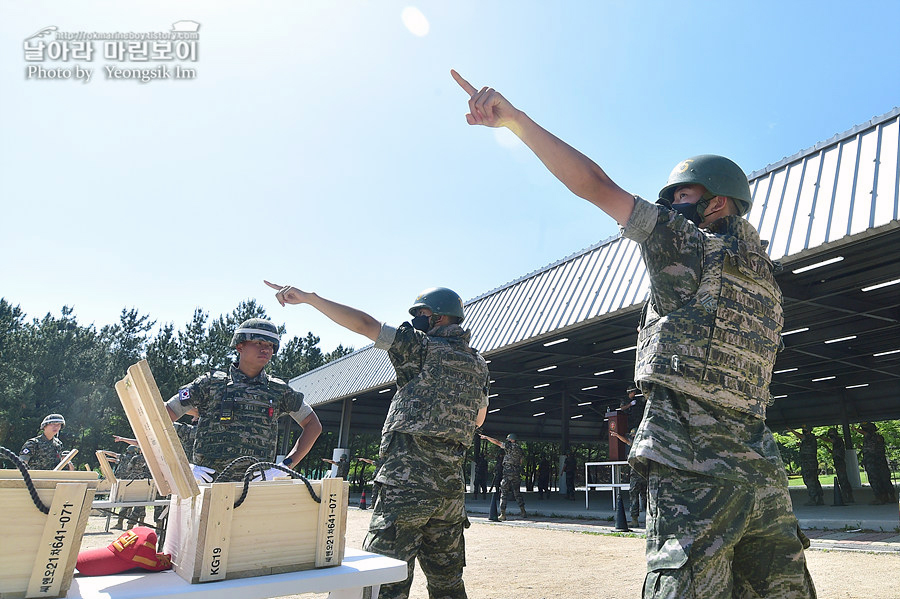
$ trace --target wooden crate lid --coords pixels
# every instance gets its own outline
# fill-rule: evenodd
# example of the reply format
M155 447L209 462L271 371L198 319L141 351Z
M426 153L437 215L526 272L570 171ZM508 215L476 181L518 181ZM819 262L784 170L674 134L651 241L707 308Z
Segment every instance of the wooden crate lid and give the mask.
M165 495L175 494L181 497L194 497L200 492L191 470L188 460L146 360L142 360L128 368L128 374L114 385L160 494Z

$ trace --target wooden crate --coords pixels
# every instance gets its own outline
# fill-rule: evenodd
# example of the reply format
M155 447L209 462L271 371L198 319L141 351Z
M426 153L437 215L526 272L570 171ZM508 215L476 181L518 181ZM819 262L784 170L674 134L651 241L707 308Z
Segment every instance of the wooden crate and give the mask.
M171 553L175 571L191 583L255 576L340 565L344 554L349 485L340 478L309 482L321 502L314 501L303 481L296 479L284 479L251 483L248 494L239 507L234 507L235 500L241 496L242 483L220 483L198 486L193 478L187 459L146 362L142 361L128 369L128 376L117 383L116 389L161 494L172 494L164 552Z
M42 513L34 504L20 472L16 470L0 470L0 528L2 535L0 542L0 599L50 597L62 597L67 593L73 577L77 556L86 526L98 480L96 472L37 470L29 471L40 500L50 508L49 514Z
M344 556L348 484L341 479L326 479L311 482L312 489L321 499L320 503L315 502L303 481L292 479L251 483L246 498L236 509L234 503L244 489L242 483L215 483L210 486L202 485L199 497L184 499L173 497L166 534L164 553L171 553L175 571L186 580L193 583L264 575L340 565Z

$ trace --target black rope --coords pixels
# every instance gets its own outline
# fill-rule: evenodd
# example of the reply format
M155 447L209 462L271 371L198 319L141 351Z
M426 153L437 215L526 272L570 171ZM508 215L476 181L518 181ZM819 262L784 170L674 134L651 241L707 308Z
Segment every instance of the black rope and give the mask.
M228 463L216 476L213 482L227 482L227 474L230 474L232 470L236 469L237 465L243 462L249 462L251 466L259 461L259 459L251 456L241 456Z
M241 495L234 503L234 508L238 508L243 502L247 496L251 479L258 474L261 480L266 480L265 475L266 471L273 468L280 470L288 474L295 479L299 479L303 481L312 499L317 503L321 503L321 498L315 492L307 479L295 471L283 465L269 462L258 462L248 467L243 478L243 487Z
M26 466L18 457L15 453L4 447L0 447L0 453L8 460L16 466L22 474L23 478L36 508L44 514L49 514L50 508L41 501L32 481L30 475Z

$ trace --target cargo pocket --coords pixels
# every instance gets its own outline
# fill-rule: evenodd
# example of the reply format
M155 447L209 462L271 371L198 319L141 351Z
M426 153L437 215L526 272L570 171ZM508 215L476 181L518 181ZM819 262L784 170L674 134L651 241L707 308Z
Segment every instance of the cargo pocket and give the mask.
M648 571L644 581L643 595L645 599L656 597L694 597L691 569L688 561L689 545L676 538L668 538L657 544L656 549L648 550L646 555Z

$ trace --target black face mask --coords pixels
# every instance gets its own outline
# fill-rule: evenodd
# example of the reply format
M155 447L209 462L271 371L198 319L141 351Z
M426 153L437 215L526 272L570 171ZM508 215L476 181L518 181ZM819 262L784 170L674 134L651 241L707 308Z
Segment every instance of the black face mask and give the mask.
M703 213L709 205L710 199L701 198L699 201L694 204L687 203L671 204L670 208L694 223L699 226L704 218Z
M420 315L413 318L411 322L413 328L422 332L426 333L431 329L430 322L430 317L422 315Z

